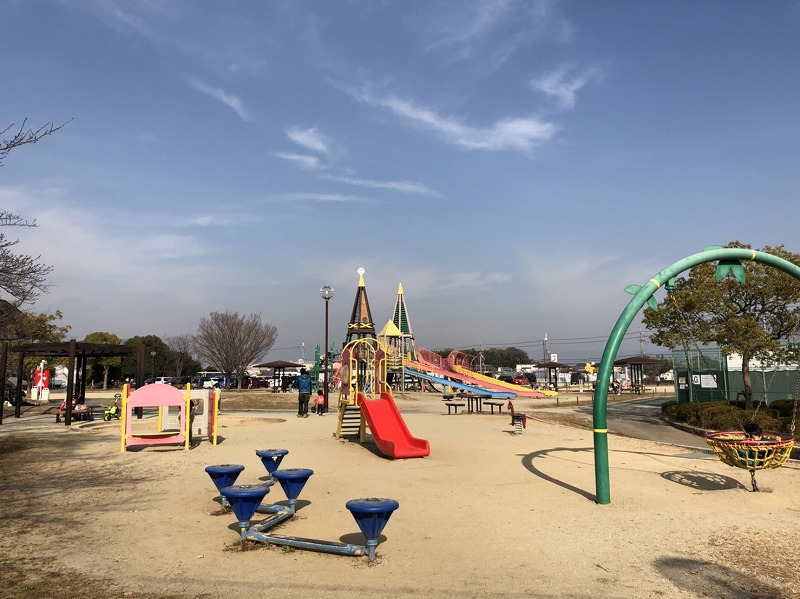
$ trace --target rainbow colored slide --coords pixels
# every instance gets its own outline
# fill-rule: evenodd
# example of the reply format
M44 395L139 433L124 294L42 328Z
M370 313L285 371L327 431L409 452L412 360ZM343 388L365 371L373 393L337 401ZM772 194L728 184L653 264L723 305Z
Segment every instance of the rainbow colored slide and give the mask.
M427 440L412 436L405 423L390 393L382 391L380 398L370 399L363 393L359 393L358 398L363 415L379 450L384 454L394 459L425 457L430 454L430 446Z

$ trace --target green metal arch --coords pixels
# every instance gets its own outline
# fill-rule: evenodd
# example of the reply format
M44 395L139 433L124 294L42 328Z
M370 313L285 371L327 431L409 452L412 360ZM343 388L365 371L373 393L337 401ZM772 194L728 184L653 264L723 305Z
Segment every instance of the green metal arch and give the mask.
M800 267L786 260L770 254L749 249L737 248L711 248L702 252L691 255L663 269L638 290L621 314L612 331L605 347L597 377L598 382L594 396L593 423L596 494L596 502L600 504L610 504L610 496L607 419L606 414L608 391L608 385L601 382L610 380L614 362L623 338L636 315L660 287L681 273L703 263L719 260L724 261L754 261L777 268L800 280Z

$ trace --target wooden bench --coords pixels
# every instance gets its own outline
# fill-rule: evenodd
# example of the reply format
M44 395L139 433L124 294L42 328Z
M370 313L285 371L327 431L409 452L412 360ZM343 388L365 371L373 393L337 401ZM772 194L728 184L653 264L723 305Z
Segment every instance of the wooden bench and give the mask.
M94 420L94 416L95 410L99 410L101 408L87 407L86 409L82 410L73 409L71 413L71 421L79 421L84 420L89 421ZM66 410L59 410L56 413L56 423L60 423L62 417L66 414Z
M459 407L464 407L465 403L461 402L451 401L444 401L445 405L446 405L448 410L448 414L454 413L450 410L453 410L456 415Z
M491 414L494 414L494 408L497 407L500 414L502 414L502 410L504 403L503 401L493 400L484 400L483 404L490 406Z

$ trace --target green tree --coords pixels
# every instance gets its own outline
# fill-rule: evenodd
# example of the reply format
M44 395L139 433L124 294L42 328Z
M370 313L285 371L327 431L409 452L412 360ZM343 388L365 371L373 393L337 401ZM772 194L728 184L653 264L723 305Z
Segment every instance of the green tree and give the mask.
M517 364L525 364L530 362L530 358L526 352L518 348L512 347L502 349L498 348L483 349L484 363L493 365L497 367L505 367L514 369Z
M504 367L515 368L517 364L524 364L530 362L530 358L527 353L520 349L512 347L506 348L488 348L480 350L475 348L460 350L463 353L475 357L475 369L478 369L477 365L480 355L483 354L483 364L495 367ZM434 352L446 358L453 351L450 349L442 349Z
M169 376L164 375L167 357L170 351L161 338L155 335L147 335L145 336L135 336L127 340L124 344L131 347L144 346L144 357L145 361L144 368L145 378L160 376ZM136 364L134 356L122 358L121 377L134 379L136 375ZM137 386L141 386L144 381L136 381Z
M121 357L109 357L107 358L97 358L91 360L91 366L102 368L103 374L103 385L102 387L105 391L108 387L109 372L113 368L119 368L122 362ZM121 339L114 334L106 332L93 332L85 336L84 341L90 343L116 345L121 344Z
M58 322L64 317L61 312L57 310L51 314L43 313L35 314L24 311L15 310L13 315L0 326L4 339L16 343L51 343L63 341L71 328L69 325L63 325ZM27 357L24 364L24 370L29 376L40 366L40 358ZM66 364L66 359L55 358L50 361L50 367ZM15 365L17 357L11 357L8 362Z
M644 321L647 328L656 332L649 337L653 343L673 349L679 347L688 348L701 344L717 344L725 354L739 353L742 357L744 390L748 410L752 408L752 388L749 362L754 359L772 363L797 361L800 353L786 342L800 330L800 281L777 269L755 262L742 263L744 274L744 282L737 281L735 265L720 281L716 280L717 266L708 262L692 268L686 277L677 278L656 312L648 308L644 312ZM800 265L800 255L787 251L783 245L773 247L766 246L762 251ZM747 245L735 241L725 247L751 248Z

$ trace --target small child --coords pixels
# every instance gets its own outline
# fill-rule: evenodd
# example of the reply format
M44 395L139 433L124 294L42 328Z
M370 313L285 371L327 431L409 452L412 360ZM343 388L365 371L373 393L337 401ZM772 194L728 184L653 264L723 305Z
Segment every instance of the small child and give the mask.
M325 399L323 390L319 389L315 400L316 412L318 416L323 416L325 411Z
M762 438L763 433L762 430L758 424L754 422L749 422L744 425L744 430L746 438L751 440L760 441Z

